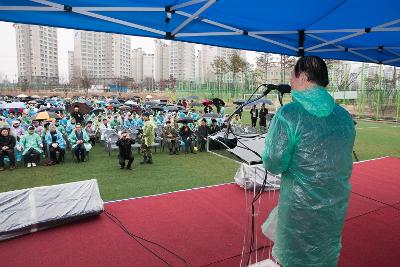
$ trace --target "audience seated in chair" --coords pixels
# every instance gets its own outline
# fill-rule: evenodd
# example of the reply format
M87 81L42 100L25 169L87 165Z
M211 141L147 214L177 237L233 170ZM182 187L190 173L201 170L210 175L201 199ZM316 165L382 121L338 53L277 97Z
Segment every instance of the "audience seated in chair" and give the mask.
M77 124L75 128L69 136L68 138L71 145L72 150L75 156L78 163L81 162L85 162L86 152L90 150L92 146L89 142L89 137L85 130L83 130L81 125Z
M7 128L2 128L0 132L0 171L4 171L4 158L7 156L10 162L10 170L14 170L15 168L15 159L14 148L16 144L16 138L12 135L10 134L10 130Z
M51 125L50 127L50 131L46 134L45 138L46 144L48 147L48 151L50 156L50 160L52 164L56 164L62 162L64 158L65 154L65 141L62 135L57 129L56 125ZM57 152L59 152L59 155L57 159L57 156Z
M193 153L194 153L194 149L192 140L193 136L193 132L192 131L189 127L187 122L185 121L184 120L183 125L180 129L179 134L182 140L185 145L185 153L188 153L190 148L190 152Z
M177 131L173 125L171 125L171 121L169 120L167 120L162 132L162 136L166 144L170 154L177 154L177 150L179 145L179 136Z
M197 129L197 142L201 152L206 151L206 148L207 138L210 132L210 128L209 128L205 119L203 118L201 122L201 124Z
M36 167L36 164L38 164L40 160L40 156L43 152L42 148L43 148L42 140L38 133L35 132L35 127L33 126L29 126L28 131L21 139L21 145L23 150L23 154L24 160L27 165L28 169L30 167Z

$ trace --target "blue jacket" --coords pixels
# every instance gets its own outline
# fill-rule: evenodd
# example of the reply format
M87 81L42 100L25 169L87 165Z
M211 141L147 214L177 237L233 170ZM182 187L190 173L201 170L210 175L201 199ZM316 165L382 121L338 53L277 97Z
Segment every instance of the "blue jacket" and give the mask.
M65 149L65 141L62 135L58 130L56 133L56 141L58 144L60 148ZM52 144L52 137L49 130L46 135L45 138L46 143L48 146Z

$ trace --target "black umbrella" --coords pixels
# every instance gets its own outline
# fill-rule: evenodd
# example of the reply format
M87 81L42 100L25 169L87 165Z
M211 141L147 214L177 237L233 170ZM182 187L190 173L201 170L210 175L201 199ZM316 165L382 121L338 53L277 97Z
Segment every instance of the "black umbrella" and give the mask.
M89 114L95 114L97 116L102 112L104 112L104 109L98 108L97 109L93 109L92 112L91 110Z
M176 112L180 110L182 110L177 106L169 106L166 108L168 112Z
M68 109L68 112L73 113L74 111L75 106L78 106L79 107L79 111L83 114L87 114L89 113L91 109L90 108L86 103L80 102L75 102L71 104Z
M183 117L185 118L181 118L175 121L178 123L192 123L196 121L197 120L192 119L194 118L187 117Z
M222 116L220 114L212 112L213 113L208 113L203 115L202 117L205 118L222 118Z
M237 100L233 101L233 104L240 105L246 102L246 100L240 99L241 100Z
M221 99L217 98L213 98L212 101L215 106L225 106L225 102Z
M160 103L157 101L148 101L144 103L144 105L149 106L156 106Z
M153 110L158 111L162 111L165 109L161 106L154 106L150 108Z

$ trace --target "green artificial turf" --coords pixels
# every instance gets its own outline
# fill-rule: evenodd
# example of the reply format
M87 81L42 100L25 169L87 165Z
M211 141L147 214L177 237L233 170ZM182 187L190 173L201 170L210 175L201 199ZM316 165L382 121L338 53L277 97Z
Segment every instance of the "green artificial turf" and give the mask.
M68 150L66 160L63 164L49 167L41 166L34 168L28 168L20 166L12 172L8 170L0 172L0 192L45 185L58 184L94 178L98 179L101 195L104 200L112 200L167 192L184 189L223 183L232 181L238 166L234 161L213 155L205 152L194 154L169 155L165 152L158 152L154 154L154 165L138 165L142 157L135 152L134 170L119 170L117 150L109 157L103 146L98 143L90 153L90 161L78 164L72 162L71 152ZM375 158L383 156L395 156L400 157L400 126L391 124L359 121L357 125L357 133L355 150L360 160ZM244 117L244 122L249 119ZM246 111L245 116L249 116Z

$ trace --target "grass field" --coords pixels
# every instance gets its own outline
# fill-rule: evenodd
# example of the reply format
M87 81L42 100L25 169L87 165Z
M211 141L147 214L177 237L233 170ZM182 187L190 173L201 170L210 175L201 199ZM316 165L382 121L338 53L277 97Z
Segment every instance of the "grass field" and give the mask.
M12 172L7 170L0 173L0 192L37 186L57 184L94 178L98 180L103 200L112 200L160 193L196 187L231 182L238 166L234 161L222 158L205 152L194 154L169 155L164 152L158 152L154 154L154 165L141 165L137 164L141 160L141 156L135 153L134 169L131 171L119 169L116 150L110 158L102 145L95 145L90 154L90 161L78 164L72 162L71 153L67 151L67 158L64 164L49 167L43 166L32 168L20 167ZM400 157L400 125L360 121L357 126L357 135L355 149L360 160L369 159L388 155Z

